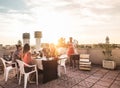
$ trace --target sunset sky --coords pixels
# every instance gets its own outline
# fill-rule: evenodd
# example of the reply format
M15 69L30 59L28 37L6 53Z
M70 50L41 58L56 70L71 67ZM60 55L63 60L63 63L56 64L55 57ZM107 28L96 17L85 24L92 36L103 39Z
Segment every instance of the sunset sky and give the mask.
M41 42L45 42L56 43L59 38L62 37L66 38L66 40L70 37L72 37L77 40L78 40L79 44L93 44L104 43L105 41L106 36L109 36L110 40L110 43L113 43L120 44L120 0L0 0L0 44L8 45L9 44L16 44L18 40L22 40L22 34L26 32L29 33L31 38L30 41L31 44L35 44L34 31L42 31L43 36L41 40Z

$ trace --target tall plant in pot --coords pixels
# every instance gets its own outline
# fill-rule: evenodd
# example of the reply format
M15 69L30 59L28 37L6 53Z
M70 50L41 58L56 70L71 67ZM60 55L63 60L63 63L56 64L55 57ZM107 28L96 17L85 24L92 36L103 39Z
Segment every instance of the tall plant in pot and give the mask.
M104 49L103 53L105 57L104 61L105 60L112 61L112 48L110 44L104 44Z
M116 64L114 60L113 61L112 52L112 47L110 43L109 45L109 39L110 38L106 37L106 44L104 44L104 49L103 53L105 57L105 59L103 59L102 64L104 68L111 69L115 69L116 68Z

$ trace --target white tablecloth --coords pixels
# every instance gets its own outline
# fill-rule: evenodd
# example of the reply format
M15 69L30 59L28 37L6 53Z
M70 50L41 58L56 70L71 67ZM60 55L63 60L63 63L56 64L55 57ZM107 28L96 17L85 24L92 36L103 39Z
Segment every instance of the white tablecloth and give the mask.
M43 60L48 60L44 57L42 58L40 58L36 59L36 63L38 68L41 70L43 70L42 61Z
M46 60L48 59L44 57L42 58L35 59L37 60L35 61L37 66L40 70L43 70L42 61L42 60ZM49 60L52 60L54 58L49 58Z
M65 55L61 55L59 58L58 63L59 64L58 67L58 75L60 76L61 71L60 68L61 70L61 65L65 64L65 62L67 59L67 55L63 54ZM41 70L43 70L42 60L47 60L45 57L43 58L35 59L36 61L35 60L37 67ZM52 60L54 58L49 58L49 60Z

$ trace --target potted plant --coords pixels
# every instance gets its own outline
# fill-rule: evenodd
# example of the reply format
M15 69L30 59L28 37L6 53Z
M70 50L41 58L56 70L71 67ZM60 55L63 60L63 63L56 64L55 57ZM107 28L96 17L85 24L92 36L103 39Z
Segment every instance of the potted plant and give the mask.
M103 59L102 64L104 68L111 69L115 69L116 68L116 64L114 60L113 61L112 52L112 47L109 43L105 43L107 44L104 44L104 47L105 51L104 49L103 53L105 57L105 59Z

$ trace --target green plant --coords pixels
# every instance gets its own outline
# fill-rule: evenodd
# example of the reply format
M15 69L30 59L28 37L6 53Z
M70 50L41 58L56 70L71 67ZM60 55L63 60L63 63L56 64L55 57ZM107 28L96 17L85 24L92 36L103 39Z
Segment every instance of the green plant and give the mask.
M105 49L103 52L104 55L106 60L112 60L112 46L109 44L104 44L103 48Z

